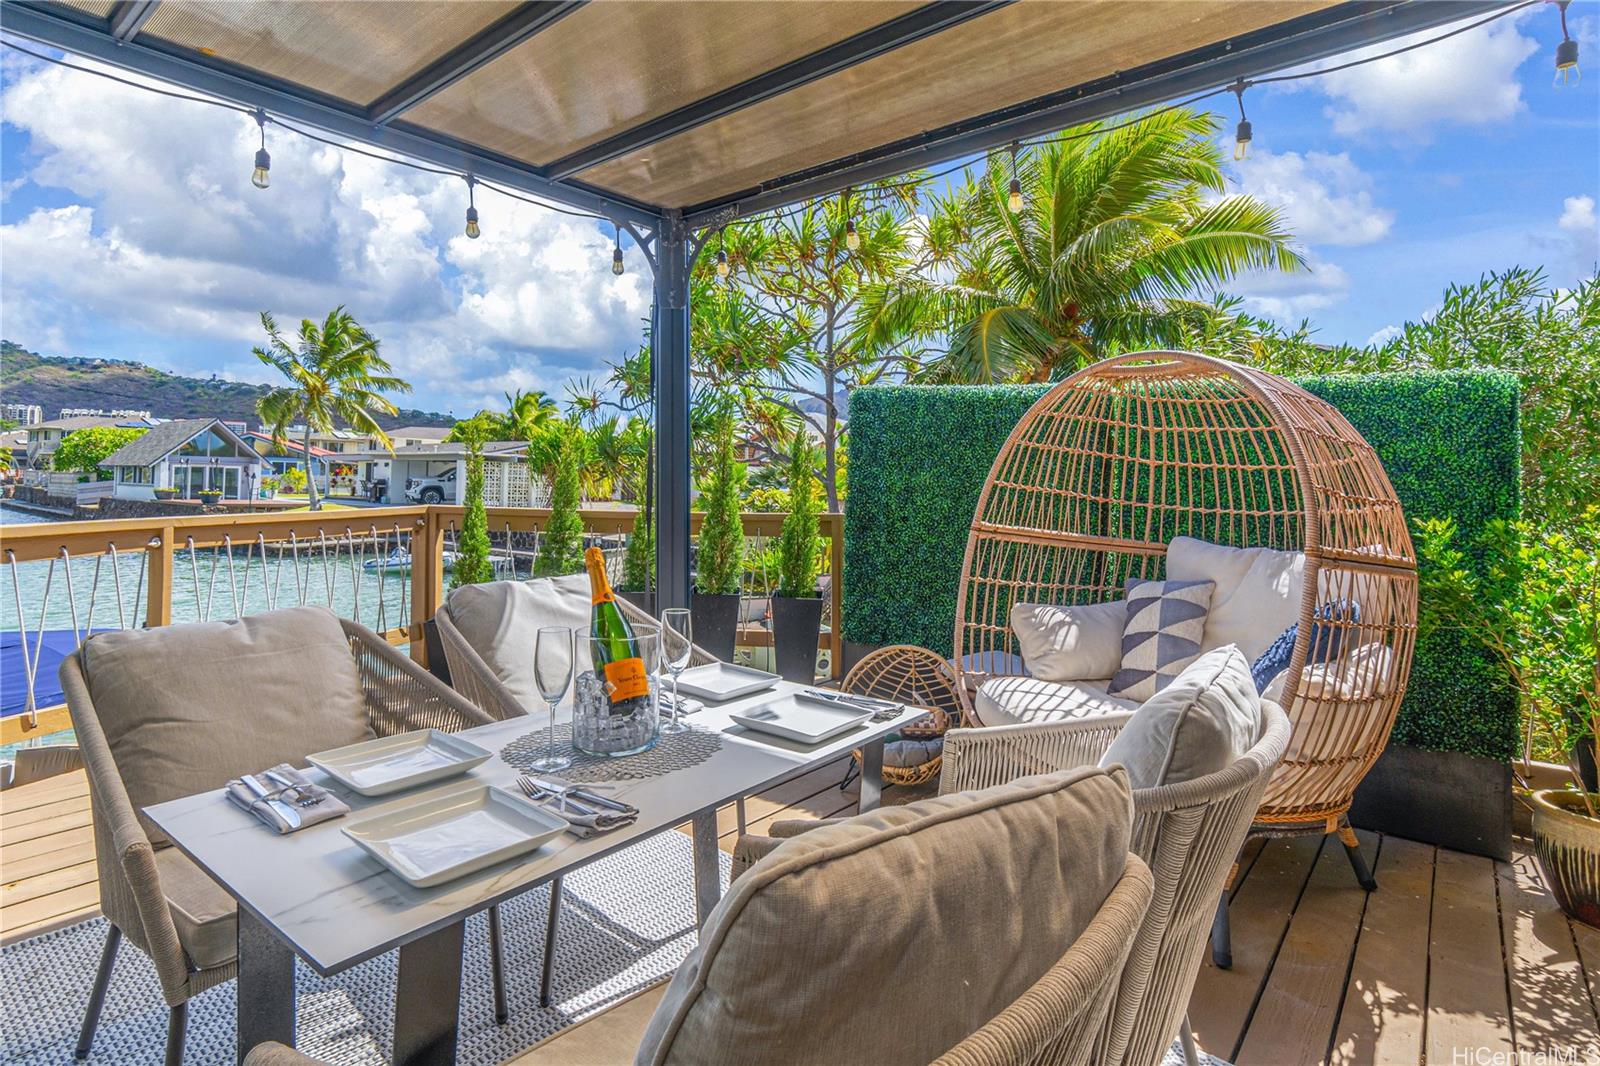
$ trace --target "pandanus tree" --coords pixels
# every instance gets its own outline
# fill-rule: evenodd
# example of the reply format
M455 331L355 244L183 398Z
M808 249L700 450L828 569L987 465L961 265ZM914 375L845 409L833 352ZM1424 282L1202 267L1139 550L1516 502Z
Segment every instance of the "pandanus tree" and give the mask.
M923 364L924 379L964 383L1050 380L1126 347L1170 344L1196 315L1208 313L1210 293L1246 270L1297 271L1307 268L1275 210L1252 196L1227 195L1214 116L1182 108L1150 116L1120 128L1095 124L1076 127L1017 155L1014 169L1023 193L1020 206L1009 196L1014 164L1006 152L990 159L983 172L930 205L920 236L932 265L867 287L854 325L860 345L872 348L947 344L948 352Z
M305 318L294 341L281 332L271 314L263 311L260 318L268 337L268 345L252 349L258 360L280 372L289 382L260 398L256 409L274 440L284 440L291 425L300 422L310 510L322 509L311 464L311 433L332 431L339 423L375 438L392 451L392 441L376 420L378 414L395 416L398 407L383 394L411 392L411 384L392 374L390 365L378 352L378 342L341 306L332 310L321 324Z

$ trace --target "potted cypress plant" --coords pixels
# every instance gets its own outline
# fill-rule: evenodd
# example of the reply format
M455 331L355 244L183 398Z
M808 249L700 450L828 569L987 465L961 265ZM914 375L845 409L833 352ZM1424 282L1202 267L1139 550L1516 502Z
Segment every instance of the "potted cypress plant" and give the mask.
M1564 760L1571 779L1566 788L1530 789L1521 773L1519 792L1530 807L1535 850L1545 880L1561 909L1576 919L1600 928L1600 798L1593 779L1596 737L1600 729L1600 508L1591 507L1567 527L1499 522L1489 523L1483 543L1484 572L1476 573L1454 541L1456 527L1449 519L1419 522L1418 547L1422 634L1441 627L1457 628L1484 645L1501 662L1519 695L1525 724L1522 769L1531 770L1536 753Z
M733 421L725 418L717 424L711 469L704 488L705 515L696 543L696 569L692 603L696 643L725 661L733 660L737 633L739 598L745 547L740 507L746 475L745 467L736 461Z
M484 493L485 480L483 450L484 443L492 438L495 425L494 416L486 411L480 411L471 418L457 422L446 440L463 443L467 449L466 472L464 492L464 513L451 572L450 589L492 580L491 545L488 531Z
M533 570L534 576L559 576L581 572L583 568L584 530L580 509L581 498L579 465L582 442L577 435L579 431L573 427L563 435L558 445L555 476L551 498L551 513Z
M790 503L779 537L779 583L772 607L775 654L778 673L787 680L811 685L815 680L823 602L816 589L821 563L821 553L818 535L818 503L813 466L813 449L803 430L795 433L787 465Z

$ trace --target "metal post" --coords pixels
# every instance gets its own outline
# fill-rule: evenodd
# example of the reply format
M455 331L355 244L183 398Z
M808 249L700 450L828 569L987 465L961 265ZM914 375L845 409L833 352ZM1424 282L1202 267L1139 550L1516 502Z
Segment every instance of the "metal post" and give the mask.
M657 608L681 607L689 605L690 455L690 358L689 255L687 237L680 212L668 212L657 232L654 328L652 338L657 428L656 503Z

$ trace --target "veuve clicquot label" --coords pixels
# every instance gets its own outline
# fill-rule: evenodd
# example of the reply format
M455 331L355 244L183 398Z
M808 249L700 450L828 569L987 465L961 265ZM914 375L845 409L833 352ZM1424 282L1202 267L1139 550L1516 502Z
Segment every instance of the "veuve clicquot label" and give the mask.
M591 650L596 672L609 698L611 716L630 716L646 709L649 697L649 679L633 631L617 604L607 575L603 553L598 547L590 547L585 554L585 564L591 583Z

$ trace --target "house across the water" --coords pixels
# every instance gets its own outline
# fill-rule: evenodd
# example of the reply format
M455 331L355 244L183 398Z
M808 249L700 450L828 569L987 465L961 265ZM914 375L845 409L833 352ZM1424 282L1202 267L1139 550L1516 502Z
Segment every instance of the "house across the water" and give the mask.
M114 471L114 497L126 499L155 499L156 489L174 489L179 498L195 498L207 490L219 491L224 499L241 500L253 498L262 478L273 472L270 464L247 440L219 420L202 418L171 421L154 426L144 435L108 456L101 465Z

